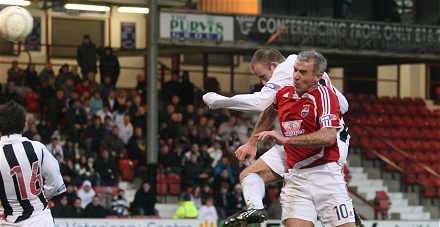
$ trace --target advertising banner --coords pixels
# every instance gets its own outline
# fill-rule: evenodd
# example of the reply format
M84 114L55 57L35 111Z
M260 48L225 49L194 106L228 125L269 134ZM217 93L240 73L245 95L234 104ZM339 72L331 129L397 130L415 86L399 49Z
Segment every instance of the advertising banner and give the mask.
M124 49L135 49L136 43L136 24L133 22L122 22L121 25L121 48Z
M73 219L55 218L55 227L217 227L216 221L199 220L183 219L176 220L170 219L123 219L125 218L119 219Z
M233 16L223 16L203 14L178 13L166 12L160 12L160 38L183 39L207 40L218 41L233 41L234 39Z
M438 54L440 50L440 27L390 23L352 21L334 20L323 20L307 18L253 16L251 15L237 15L234 17L235 29L234 36L236 40L247 40L265 43L277 32L280 34L273 40L272 44L279 44L297 46L304 46L358 50L374 50L386 52L390 52L416 54Z

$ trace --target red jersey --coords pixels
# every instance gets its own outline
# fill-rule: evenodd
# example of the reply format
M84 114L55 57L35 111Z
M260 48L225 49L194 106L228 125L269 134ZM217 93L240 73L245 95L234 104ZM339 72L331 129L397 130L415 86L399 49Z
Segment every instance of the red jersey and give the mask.
M297 136L312 133L326 127L341 128L340 117L340 109L337 96L326 86L317 85L319 86L309 93L305 93L301 98L296 94L294 86L286 86L277 92L276 99L274 103L274 108L278 110L278 114L281 130L284 136L289 137ZM336 139L332 146L317 148L308 148L293 146L285 146L285 150L287 155L287 164L289 168L308 168L339 160L339 151Z

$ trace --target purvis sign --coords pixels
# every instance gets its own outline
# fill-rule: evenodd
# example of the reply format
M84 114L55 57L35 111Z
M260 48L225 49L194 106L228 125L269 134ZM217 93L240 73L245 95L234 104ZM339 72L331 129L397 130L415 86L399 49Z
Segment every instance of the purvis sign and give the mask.
M201 39L217 41L233 41L234 37L233 20L232 16L222 16L202 14L176 13L166 12L160 12L160 38L182 39L194 39L201 40Z

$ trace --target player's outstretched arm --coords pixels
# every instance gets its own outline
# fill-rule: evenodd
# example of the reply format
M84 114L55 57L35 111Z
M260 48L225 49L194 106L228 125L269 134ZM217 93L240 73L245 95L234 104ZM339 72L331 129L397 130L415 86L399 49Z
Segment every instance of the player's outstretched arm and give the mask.
M49 200L53 197L62 193L66 191L66 189L59 167L59 163L49 151L42 145L43 158L41 168L41 173L44 179L44 183L43 185L45 196Z
M223 96L213 92L206 93L203 97L203 101L207 104L210 109L226 108L241 111L255 111L262 112L272 103L274 98L276 94L276 90L271 89L264 86L260 92L255 92L252 94L241 94L230 97Z
M277 116L277 112L271 107L273 106L269 106L265 111L261 113L255 127L253 132L248 141L248 142L239 147L235 153L235 155L239 161L240 168L242 166L247 156L249 156L249 161L251 164L254 160L257 150L258 142L258 138L254 136L256 135L256 134L268 129L272 126L273 122Z
M280 145L291 146L303 147L310 148L318 148L322 147L331 146L335 142L337 129L336 127L326 127L314 132L309 134L301 135L293 137L286 137L281 135L274 131L266 131L256 134L255 136L258 140L262 140L269 139Z

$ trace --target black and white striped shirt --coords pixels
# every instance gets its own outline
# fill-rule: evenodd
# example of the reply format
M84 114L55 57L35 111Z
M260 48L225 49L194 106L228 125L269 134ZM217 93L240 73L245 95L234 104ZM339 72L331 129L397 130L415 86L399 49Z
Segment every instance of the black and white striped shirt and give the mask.
M19 134L14 134L7 136L2 136L0 140L0 213L7 222L20 222L36 215L48 208L48 204L47 200L65 191L64 183L59 168L58 162L42 143L30 140Z

